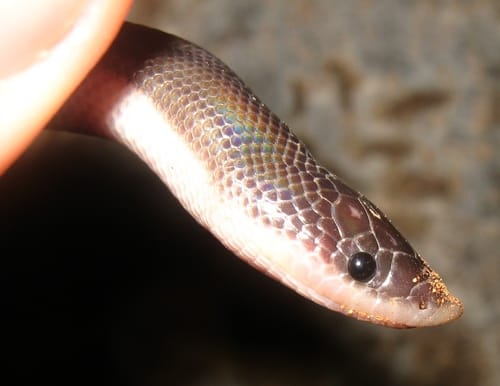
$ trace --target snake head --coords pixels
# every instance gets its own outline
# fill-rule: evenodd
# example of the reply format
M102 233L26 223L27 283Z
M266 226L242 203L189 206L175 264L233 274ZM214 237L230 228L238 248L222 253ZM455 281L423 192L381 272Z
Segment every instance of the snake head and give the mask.
M420 256L380 210L362 195L352 192L347 194L341 194L333 207L335 222L340 236L330 257L331 273L337 275L340 271L343 278L343 284L338 284L337 290L324 285L321 290L335 299L333 308L356 318L391 327L406 328L438 325L458 318L464 312L461 302L448 291L442 279Z
M390 327L405 328L438 325L458 318L462 313L462 306L459 300L450 294L442 280L416 252L382 212L364 196L345 185L339 178L317 163L299 140L283 128L285 136L266 134L269 149L260 151L261 141L255 140L253 144L258 151L238 151L238 157L245 160L231 169L235 172L221 184L231 199L221 205L222 214L213 222L223 229L220 239L239 256L308 298L331 309L359 319ZM243 210L242 217L233 216ZM240 154L250 154L246 158Z
M348 187L334 175L307 158L300 166L289 170L302 170L295 175L288 173L288 183L256 182L258 200L254 200L255 205L249 204L252 200L246 200L245 205L252 217L263 224L245 232L252 235L252 241L246 241L247 251L237 250L239 255L250 256L247 260L306 297L326 307L358 319L394 328L407 328L439 325L458 318L464 312L461 302L448 291L442 279L420 256L380 210L361 194ZM242 222L231 226L230 233L240 226Z
M286 234L291 238L295 237L302 251L288 262L285 261L287 275L277 275L298 292L329 308L355 318L394 328L407 328L437 325L459 318L463 311L462 303L449 292L439 275L419 256L385 215L365 197L346 186L333 174L325 174L326 179L315 174L311 179L318 187L314 194L305 194L307 203L291 207L285 202L281 203L282 211L286 212L288 222L295 225L296 236L291 231Z
M457 319L464 312L461 302L448 291L442 279L415 251L385 215L365 197L346 186L334 175L322 168L315 166L315 170L300 173L300 178L289 178L301 182L278 185L262 184L256 206L249 205L245 206L260 225L245 230L244 234L253 236L245 242L245 248L231 248L251 263L304 296L328 308L358 319L394 328L408 328L438 325ZM228 233L233 232L246 221L240 221L229 226Z

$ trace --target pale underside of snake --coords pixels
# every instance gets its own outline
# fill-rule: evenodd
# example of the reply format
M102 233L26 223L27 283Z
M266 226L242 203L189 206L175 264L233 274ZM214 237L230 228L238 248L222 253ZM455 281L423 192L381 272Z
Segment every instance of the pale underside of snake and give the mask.
M200 47L174 36L142 26L126 23L110 49L50 124L50 128L74 131L114 139L136 153L165 183L188 212L239 257L308 298L328 308L362 320L386 326L403 328L438 325L458 318L462 313L462 303L449 293L442 280L412 248L381 211L362 195L347 186L315 160L303 144L275 114L270 111L224 63Z

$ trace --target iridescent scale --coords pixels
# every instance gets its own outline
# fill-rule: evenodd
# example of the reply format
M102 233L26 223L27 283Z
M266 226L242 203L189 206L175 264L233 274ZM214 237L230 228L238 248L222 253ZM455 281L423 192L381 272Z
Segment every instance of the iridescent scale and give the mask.
M304 295L330 308L364 320L395 327L408 327L443 323L458 317L462 311L461 303L448 292L441 279L412 248L380 210L363 196L343 183L333 174L316 162L305 146L276 115L272 113L226 65L202 48L176 37L143 27L126 24L109 52L89 76L55 120L62 126L79 125L78 131L114 138L136 152L165 182L188 210L231 250L250 263L260 261L267 272ZM348 271L348 261L361 253L363 257L373 258L376 269L366 282L355 280Z

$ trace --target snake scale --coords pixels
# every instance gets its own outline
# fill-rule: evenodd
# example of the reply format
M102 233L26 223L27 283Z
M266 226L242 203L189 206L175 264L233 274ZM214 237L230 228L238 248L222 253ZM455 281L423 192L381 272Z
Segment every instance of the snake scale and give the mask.
M315 160L305 146L275 114L269 110L225 64L203 49L180 38L142 26L126 23L110 49L53 120L50 127L110 138L124 144L148 164L165 183L188 212L239 257L315 302L355 318L390 327L403 328L437 325L456 319L462 314L462 304L447 289L439 275L420 257L380 210L361 194L350 188Z

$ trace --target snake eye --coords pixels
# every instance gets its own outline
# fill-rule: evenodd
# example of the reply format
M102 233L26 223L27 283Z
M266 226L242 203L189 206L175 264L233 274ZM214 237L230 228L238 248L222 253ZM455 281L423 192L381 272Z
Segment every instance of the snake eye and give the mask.
M357 252L351 256L348 262L348 271L352 278L356 280L356 281L365 282L369 281L375 274L376 270L376 263L374 258L371 254L364 252Z

